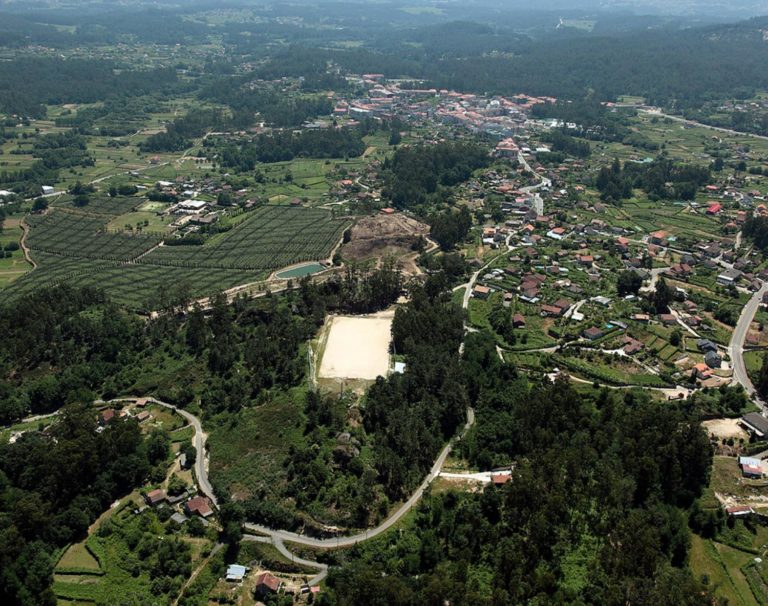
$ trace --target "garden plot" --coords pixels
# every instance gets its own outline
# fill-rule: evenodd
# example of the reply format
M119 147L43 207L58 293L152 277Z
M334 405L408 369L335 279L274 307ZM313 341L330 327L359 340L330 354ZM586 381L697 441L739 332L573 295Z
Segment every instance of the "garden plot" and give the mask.
M386 376L389 370L389 346L391 339L391 327L394 314L392 310L369 316L336 316L329 319L328 337L319 372L320 378L335 379L353 379L374 380L378 376Z

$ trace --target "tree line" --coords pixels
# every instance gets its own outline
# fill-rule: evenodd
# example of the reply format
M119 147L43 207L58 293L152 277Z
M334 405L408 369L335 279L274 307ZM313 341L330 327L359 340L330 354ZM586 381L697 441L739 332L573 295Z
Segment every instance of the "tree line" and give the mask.
M234 141L226 140L222 142L210 140L205 141L204 149L209 156L217 155L222 166L236 169L242 172L252 171L259 162L267 163L274 162L289 161L297 157L320 158L332 158L359 157L364 152L366 147L360 130L356 128L324 128L302 130L298 132L286 130L259 135L248 140Z

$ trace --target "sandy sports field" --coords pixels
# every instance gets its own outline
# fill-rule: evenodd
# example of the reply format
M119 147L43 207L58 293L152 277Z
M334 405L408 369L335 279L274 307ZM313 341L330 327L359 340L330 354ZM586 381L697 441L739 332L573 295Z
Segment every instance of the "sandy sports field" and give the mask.
M391 328L394 312L390 310L367 316L335 316L331 318L326 345L319 371L319 378L344 379L357 379L374 380L378 375L387 376L389 369L389 346L391 339Z

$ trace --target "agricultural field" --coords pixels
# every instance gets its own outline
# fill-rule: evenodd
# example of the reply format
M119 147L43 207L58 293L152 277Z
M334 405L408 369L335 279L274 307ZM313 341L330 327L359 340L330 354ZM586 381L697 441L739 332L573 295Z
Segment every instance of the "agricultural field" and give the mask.
M103 287L115 301L135 309L155 308L159 291L184 286L192 297L200 297L243 284L261 281L274 270L301 262L323 260L329 257L347 224L330 218L330 213L321 209L267 206L247 214L229 230L214 236L201 246L163 246L148 252L166 236L145 226L144 231L109 231L109 224L119 226L142 201L134 198L97 200L83 209L70 208L65 200L45 214L29 216L30 232L28 244L39 267L0 292L0 299L6 300L41 287L64 282L79 286Z
M163 239L159 234L137 233L124 231L114 232L108 230L109 217L63 208L54 208L44 215L33 215L28 218L29 232L27 243L33 253L33 259L38 252L61 256L111 261L130 261L157 245Z
M59 600L68 600L74 603L119 603L122 596L130 595L140 603L150 603L161 594L178 590L172 585L160 586L156 581L163 573L156 575L147 571L147 567L143 561L147 557L133 539L143 537L144 543L151 538L158 541L175 540L176 533L170 523L161 521L154 511L144 513L138 516L133 514L134 502L128 499L123 507L113 513L101 525L110 529L106 532L100 531L90 535L88 539L69 548L58 563L54 571L53 590ZM205 540L182 535L179 541L189 546L192 562L206 556L210 549L210 544Z
M21 216L7 216L3 224L3 228L0 232L0 249L2 257L0 260L0 288L4 287L25 274L32 266L28 262L19 246L20 241L23 233L20 226ZM10 250L16 246L18 250Z
M153 251L141 260L141 264L169 266L200 267L223 269L241 269L253 271L267 271L302 262L327 259L348 224L331 220L328 212L324 210L276 206L266 206L257 210L231 230L215 236L201 246L164 246Z

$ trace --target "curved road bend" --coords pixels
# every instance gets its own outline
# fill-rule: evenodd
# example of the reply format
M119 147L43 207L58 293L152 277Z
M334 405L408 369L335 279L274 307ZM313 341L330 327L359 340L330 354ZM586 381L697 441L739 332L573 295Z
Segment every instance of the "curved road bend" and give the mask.
M203 432L201 423L199 418L189 412L169 403L164 402L152 397L141 398L133 396L118 398L109 401L108 403L143 400L172 410L181 416L194 428L195 432L192 439L192 443L197 452L194 469L199 489L205 496L209 498L214 505L218 507L218 502L208 477L208 471L206 465L206 455L205 446L207 435ZM106 403L100 400L95 403Z
M249 531L258 533L265 536L244 535L243 540L273 543L281 554L298 564L317 569L321 572L310 580L310 584L317 584L327 575L327 565L297 557L285 547L284 541L324 549L348 547L382 534L400 521L418 502L431 482L438 476L455 442L463 437L476 421L473 409L468 409L466 422L460 434L446 445L435 461L429 473L409 499L404 503L381 524L374 528L355 535L326 539L318 539L301 535L285 530L274 529L251 523L245 523L244 528ZM145 401L171 409L188 421L195 431L192 441L197 451L195 463L195 472L200 492L209 498L215 506L218 503L208 476L208 471L205 464L205 444L207 436L203 432L200 420L193 414L176 406L148 396ZM132 396L113 399L109 402L128 401L136 401L142 398Z
M355 535L343 536L325 539L314 538L283 530L277 530L251 523L244 523L245 529L254 532L269 536L275 541L295 543L315 548L328 549L350 547L356 544L373 538L385 532L400 521L419 501L429 485L439 474L446 460L452 449L454 442L462 438L475 422L475 417L473 409L468 409L467 421L458 438L450 441L444 448L434 463L429 473L408 500L404 503L383 522L378 526Z
M762 300L762 295L768 291L768 281L752 296L744 307L732 335L728 349L733 369L733 379L744 387L748 394L753 397L761 412L766 413L766 405L757 394L754 386L749 378L743 356L744 343L750 326Z

